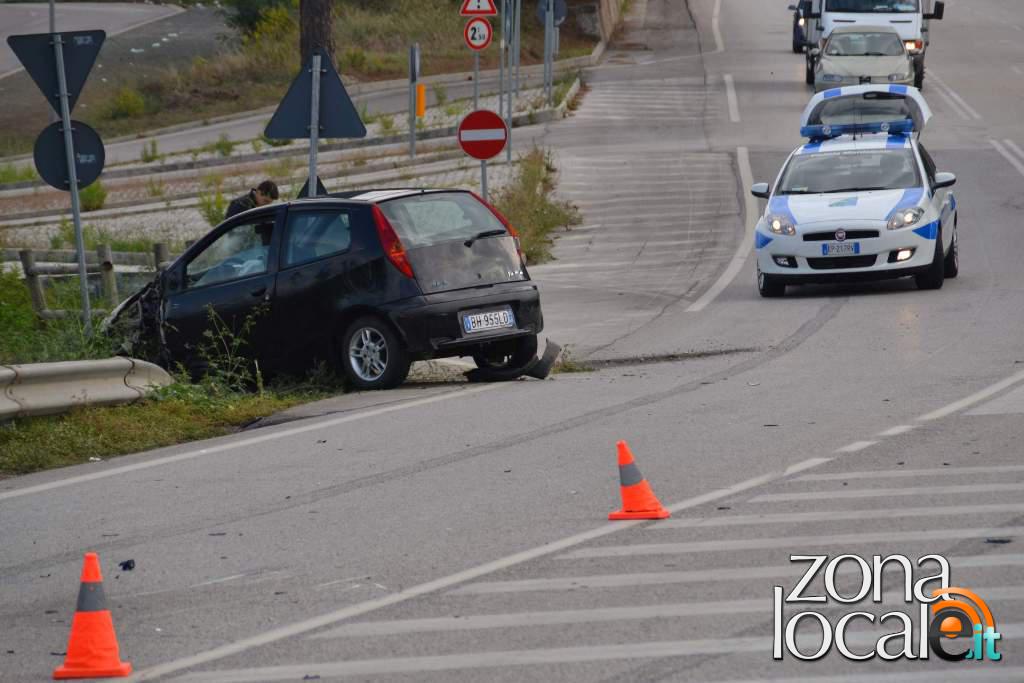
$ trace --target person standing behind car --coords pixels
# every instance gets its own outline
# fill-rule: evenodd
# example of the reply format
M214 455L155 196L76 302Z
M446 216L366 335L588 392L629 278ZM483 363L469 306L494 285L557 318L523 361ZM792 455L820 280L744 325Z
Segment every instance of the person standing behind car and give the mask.
M279 192L275 182L266 179L255 188L250 190L247 194L235 199L230 203L226 212L225 219L254 208L267 205L279 198Z

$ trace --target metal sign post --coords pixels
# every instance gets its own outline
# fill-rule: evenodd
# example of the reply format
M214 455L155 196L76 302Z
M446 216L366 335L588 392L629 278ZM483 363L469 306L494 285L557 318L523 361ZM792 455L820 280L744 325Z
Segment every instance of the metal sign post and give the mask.
M505 21L502 27L502 37L509 36L509 40L503 40L503 51L508 52L507 97L507 108L506 123L508 130L508 136L506 148L506 161L510 163L512 159L512 144L511 133L513 124L512 120L514 103L513 90L513 60L512 47L515 41L514 30L514 5L516 0L507 0Z
M474 74L473 79L474 83L473 96L474 111L479 108L479 89L480 67L480 57L479 52L474 52Z
M410 158L416 158L416 120L417 88L420 71L420 47L418 43L414 43L410 49L409 74L410 74L409 97L409 126Z
M548 107L552 106L553 88L553 43L554 21L554 0L547 0L547 5L545 13L545 96Z
M321 61L322 57L320 53L315 53L312 57L311 71L311 86L310 121L309 132L310 138L308 196L313 197L317 196L318 174L317 164L318 160L318 147L320 128L319 116L320 112L320 87L322 72Z
M86 336L92 334L91 307L88 288L88 278L83 233L81 220L79 190L74 150L67 83L63 55L63 39L61 35L52 33L57 70L61 116L68 173L79 273L83 324Z
M515 4L514 49L515 71L515 94L518 98L520 90L520 72L521 50L521 36L522 0L514 0Z
M499 28L500 32L499 47L499 97L497 110L500 115L504 110L505 82L505 49L507 37L506 28L506 13L508 0L500 0L500 13Z

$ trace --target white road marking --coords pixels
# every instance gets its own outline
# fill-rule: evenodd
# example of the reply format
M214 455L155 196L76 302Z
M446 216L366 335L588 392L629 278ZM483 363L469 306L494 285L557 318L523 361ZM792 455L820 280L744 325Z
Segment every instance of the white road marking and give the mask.
M370 409L300 426L283 429L244 439L227 441L223 443L169 456L156 458L132 464L53 481L42 484L0 492L0 501L46 492L86 482L93 481L188 460L217 453L245 448L258 444L336 426L411 408L467 396L498 388L499 383L472 388L456 390L432 396Z
M1019 159L1024 160L1024 150L1015 142L1011 139L1004 139L1004 143L1010 151L1016 154Z
M750 581L760 579L792 576L793 568L791 564L778 566L724 567L702 570L616 574L605 574L473 583L453 590L450 594L465 595L517 593L523 592L576 590L606 588L632 588L641 586L733 581ZM983 568L1013 566L1024 566L1024 554L1006 554L962 557L948 556L951 566L957 569Z
M1015 65L1011 67L1011 69L1015 73L1021 76L1024 76L1024 70L1021 69L1021 67Z
M913 495L942 495L1011 492L1024 491L1024 483L996 483L992 484L978 484L898 488L877 488L858 490L845 490L768 494L754 498L749 502L772 502L845 499L906 496Z
M212 585L223 583L235 580L240 578L244 578L247 574L237 574L226 577L212 580L192 585L191 588L195 588Z
M793 548L878 543L915 542L961 539L982 538L994 536L1013 536L1024 531L1024 527L983 527L985 528L940 529L888 532L872 532L852 534L834 534L807 536L792 536L776 538L732 539L725 540L626 545L622 546L600 546L580 549L557 556L557 560L568 560L655 555L677 555L693 553L726 552L750 550L783 549L789 550Z
M932 476L958 476L970 474L995 474L1017 472L1024 472L1024 465L1009 465L1005 466L973 467L948 467L925 469L899 469L804 475L792 480L796 482L807 481L837 481L863 479Z
M968 112L961 107L944 89L936 85L935 90L946 102L957 116L964 120L970 120L970 116Z
M733 123L738 123L741 121L736 90L733 76L730 74L725 74L723 77L725 83L730 121Z
M721 53L725 51L724 43L720 26L721 0L715 0L712 19L712 25L716 46L714 53Z
M837 453L851 453L866 449L878 443L877 441L857 441L836 450Z
M972 107L951 87L947 84L932 71L928 71L929 78L940 86L940 91L945 90L951 98L957 102L969 115L972 119L979 120L983 117Z
M754 238L754 226L758 217L758 205L755 199L749 194L749 189L753 183L753 174L750 163L748 147L740 147L736 150L741 179L741 191L745 199L746 215L745 219L748 224L744 226L745 235L728 266L716 282L699 298L685 310L688 314L702 311L727 287L742 269L751 252Z
M1024 380L1024 371L1021 371L965 398L951 403L944 407L917 418L918 421L925 422L932 421L943 418L977 404L1014 385ZM1024 164L1021 164L1019 169L1024 176Z
M1022 161L1013 156L1009 150L1000 142L996 140L990 139L989 142L996 150L1001 155L1022 175L1024 175L1024 161Z
M906 508L850 510L824 510L808 512L736 515L708 518L689 518L669 519L657 522L647 530L652 531L687 528L788 524L804 524L831 521L857 521L906 517L937 517L979 514L1024 512L1024 503L955 506L937 506Z
M884 437L888 437L900 435L916 429L914 425L899 425L879 433L878 436Z
M646 523L642 521L626 521L605 524L594 529L539 546L385 596L349 606L315 617L297 622L195 654L174 660L137 673L132 681L152 680L181 670L199 666L334 624L341 621L457 585L535 559L548 556L595 539ZM718 489L669 505L668 510L675 512L694 507L764 485L769 482L788 477L830 461L830 458L813 458L793 465L782 471L770 472L722 489ZM215 677L207 680L226 681L231 679Z
M967 415L973 416L982 415L997 415L1024 414L1024 387L1019 387L1010 391L967 412Z

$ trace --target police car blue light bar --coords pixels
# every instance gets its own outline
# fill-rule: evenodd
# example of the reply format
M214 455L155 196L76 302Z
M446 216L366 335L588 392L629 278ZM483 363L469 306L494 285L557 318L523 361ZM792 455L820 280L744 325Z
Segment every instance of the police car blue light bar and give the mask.
M831 139L846 135L861 135L887 133L891 135L906 135L914 132L914 122L910 119L905 120L864 123L842 124L827 124L809 125L801 127L801 136L811 139Z

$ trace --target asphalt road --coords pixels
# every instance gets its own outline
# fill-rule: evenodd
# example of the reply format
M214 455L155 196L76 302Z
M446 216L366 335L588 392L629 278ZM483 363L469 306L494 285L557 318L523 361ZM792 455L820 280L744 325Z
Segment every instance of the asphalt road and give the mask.
M317 417L196 444L0 482L0 679L41 681L62 658L84 550L100 551L123 656L135 664L139 680L244 681L344 680L429 681L1012 681L1024 680L1021 426L1024 409L1024 245L1017 235L1024 180L1022 7L1012 0L950 1L946 20L934 26L925 93L937 115L924 138L941 168L958 174L962 274L939 291L918 292L910 282L808 287L778 301L758 298L747 228L759 208L743 191L751 179L771 179L798 138L798 115L807 99L800 57L789 52L789 14L782 5L750 0L635 0L617 48L590 77L591 89L576 116L533 132L559 156L565 195L579 201L586 223L556 245L557 262L532 270L542 285L549 335L609 363L598 371L502 385L419 385L386 394L344 396ZM804 570L790 555L893 555L947 557L953 585L973 589L990 607L1002 637L1000 662L848 661L834 652L822 661L772 660L773 586L795 587ZM624 438L674 519L656 523L606 523L618 503L614 446ZM902 575L887 572L881 604L824 607L833 624L846 611L903 611ZM897 627L856 620L846 641L859 654ZM839 593L850 596L862 585L852 559L836 573ZM798 645L813 651L815 630L802 621ZM785 619L811 605L786 605ZM806 593L821 592L821 571ZM919 566L915 581L936 573Z

